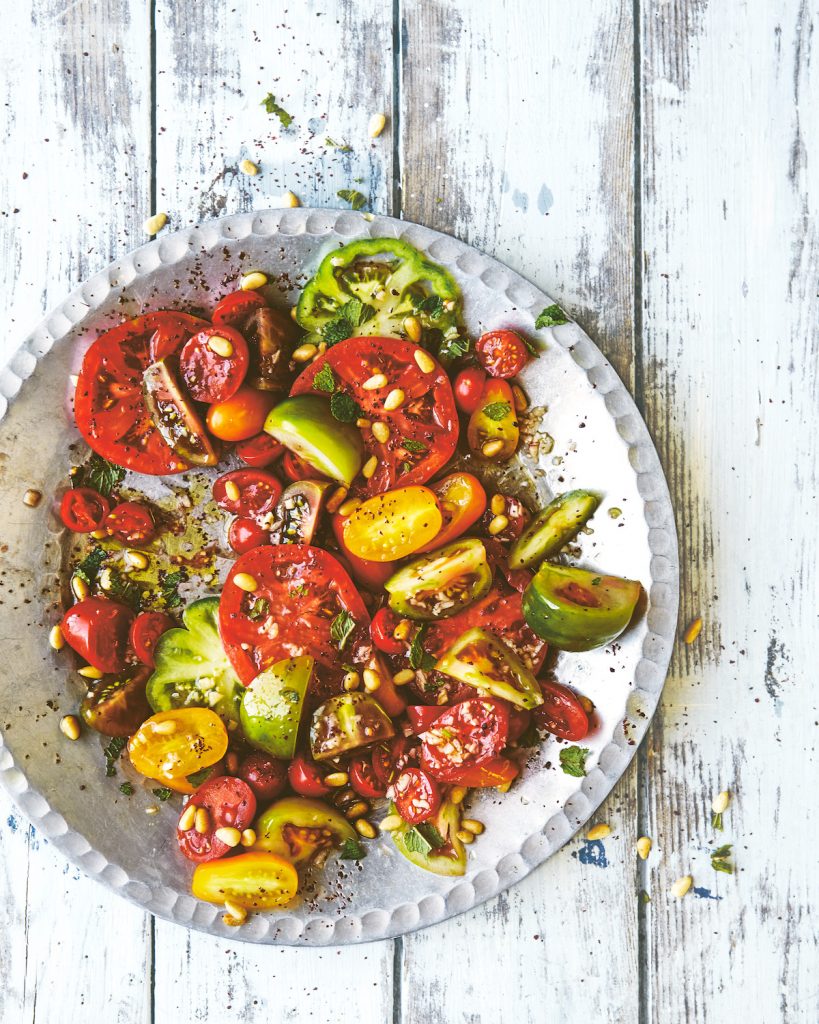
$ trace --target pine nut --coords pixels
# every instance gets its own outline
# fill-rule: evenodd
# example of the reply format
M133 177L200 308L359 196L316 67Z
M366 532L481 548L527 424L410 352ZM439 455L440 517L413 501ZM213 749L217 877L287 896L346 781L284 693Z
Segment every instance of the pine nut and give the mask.
M189 831L194 825L197 808L196 804L188 803L178 820L177 829L183 832Z
M350 498L340 505L338 510L339 514L345 517L351 515L362 503L360 499L356 498Z
M208 348L213 352L223 358L230 358L234 353L234 347L230 340L218 335L213 335L208 340Z
M345 811L345 817L349 820L355 820L367 814L370 809L369 804L362 800L358 800L347 808Z
M467 787L455 786L450 792L450 801L456 805L462 803L467 793Z
M375 373L363 382L361 386L364 390L377 390L386 386L388 382L387 377L381 372Z
M256 176L259 172L259 167L249 159L245 158L239 163L239 170L244 174L251 176Z
M325 784L333 788L340 788L347 785L349 781L349 777L348 772L340 771L330 773L324 777Z
M697 617L688 626L683 636L683 639L686 644L692 644L700 634L703 625L703 621L701 617Z
M474 842L475 837L473 833L464 829L456 831L456 838L465 845L468 845Z
M462 828L476 835L481 835L485 829L484 825L480 820L466 818L461 821Z
M422 326L419 320L413 316L408 316L403 320L402 327L410 340L417 344L421 340L422 332Z
M424 373L432 373L436 368L435 360L424 350L419 348L414 353L414 359L420 370Z
M354 671L348 671L343 678L343 687L345 691L350 692L358 689L360 682L360 678L358 672Z
M371 428L371 420L363 417L359 417L355 422L355 425L360 429L366 430Z
M166 719L161 721L152 723L152 731L154 734L165 735L169 735L174 734L177 730L177 722L172 719Z
M339 486L328 499L326 507L328 513L333 514L338 511L341 505L345 500L348 494L348 488L344 486Z
M236 482L231 480L225 483L225 494L228 499L229 500L234 502L239 500L241 493L240 489Z
M97 680L102 678L103 674L98 668L88 665L89 666L84 666L77 671L83 677L88 679Z
M53 626L49 633L49 645L56 651L62 650L65 645L65 640L60 626L58 624Z
M675 898L680 899L684 897L691 887L693 881L692 876L688 875L677 879L671 887L670 892Z
M722 814L728 807L730 800L730 791L726 790L715 796L712 802L712 811L716 814Z
M27 507L35 508L39 505L42 499L42 493L35 489L27 489L23 496L23 502Z
M393 637L402 642L408 638L413 625L409 619L401 619L393 631Z
M400 388L393 388L388 394L384 402L384 409L388 411L393 411L401 407L405 400L405 392Z
M405 685L410 682L415 678L415 671L409 668L398 671L394 676L393 674L393 683L398 686Z
M382 444L388 442L390 435L390 430L387 424L378 420L377 422L373 423L371 428L373 436Z
M240 572L233 577L234 584L240 589L251 594L257 590L258 584L255 578L248 573Z
M247 910L239 905L227 899L224 904L226 912L222 919L225 924L231 926L239 926L246 921L248 914Z
M226 845L231 848L238 846L241 840L241 832L238 828L232 827L220 827L214 833L215 837Z
M371 840L376 838L377 832L374 826L369 821L364 818L360 818L354 822L354 826L357 832L363 837Z
M107 531L100 529L91 532L90 536L94 539L99 540L105 539L108 535Z
M506 509L506 499L502 494L496 493L492 498L490 504L490 509L494 515L500 515L505 513Z
M382 132L386 124L386 116L382 113L376 113L371 116L368 125L368 134L370 138L377 138Z
M607 837L611 834L611 827L607 824L601 823L592 827L588 832L586 838L591 841L601 840Z
M649 855L652 846L652 842L650 838L646 836L641 836L636 843L636 851L641 860L646 860Z
M77 601L81 601L88 597L89 593L89 589L88 585L83 578L75 574L71 579L71 589Z
M371 456L365 463L361 470L362 476L366 479L370 479L375 474L378 464L377 456Z
M311 361L318 351L317 345L311 343L307 343L297 347L292 354L292 358L295 362L302 363Z
M144 553L133 550L127 550L124 555L124 559L127 564L137 569L144 570L148 565L148 558Z
M504 446L503 440L498 439L487 441L484 443L481 450L483 455L488 458L493 457L501 452Z
M75 741L79 739L80 735L80 722L76 715L66 715L61 718L59 725L60 731L70 740Z
M243 830L241 836L241 845L245 847L252 847L257 842L257 835L254 829L248 828Z
M157 805L151 805L145 808L145 814L150 816L154 816L158 814L160 809Z
M210 818L207 809L203 807L197 807L195 812L194 827L195 831L200 834L204 834L208 832L210 827Z
M380 823L379 827L381 831L391 832L401 828L404 823L402 818L396 814L389 814Z
M364 689L369 693L376 692L382 684L382 680L380 674L376 670L370 669L365 669L363 675Z
M297 322L298 318L297 311L297 307L293 306L290 310L291 319Z
M288 190L282 195L282 206L289 208L295 208L300 207L301 204L299 199L292 191Z
M511 387L515 409L518 412L523 412L528 408L529 404L528 398L522 388L516 384L512 384Z
M506 515L500 514L502 515L497 515L489 522L488 531L491 536L496 536L504 531L509 525L509 520Z
M167 214L163 212L158 212L147 219L144 223L144 230L147 235L152 236L156 235L167 224L168 218Z

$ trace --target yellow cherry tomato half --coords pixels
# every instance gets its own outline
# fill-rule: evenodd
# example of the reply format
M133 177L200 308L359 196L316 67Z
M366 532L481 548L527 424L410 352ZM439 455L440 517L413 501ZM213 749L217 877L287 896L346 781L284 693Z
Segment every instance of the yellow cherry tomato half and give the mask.
M184 708L160 712L145 721L129 740L128 751L133 767L144 776L164 783L177 791L189 793L187 777L218 762L226 753L228 742L227 730L221 718L212 710L203 708Z
M503 379L489 378L485 385L479 404L470 417L467 432L468 445L474 454L496 461L506 461L515 453L519 439L519 425L512 392L509 384Z
M439 533L443 519L433 490L423 486L408 486L374 496L356 508L346 521L343 528L343 545L359 558L379 562L389 562L401 559L413 553L433 539Z
M250 852L225 859L218 859L199 864L195 869L192 881L192 895L198 899L213 903L223 903L227 900L249 910L268 910L287 905L296 896L298 885L298 875L292 864L284 858L270 852Z
M443 520L441 529L434 539L419 550L423 553L439 548L458 538L480 518L486 509L487 501L486 493L480 481L471 473L457 472L448 475L430 485L437 497Z
M206 419L208 430L219 439L230 442L236 442L253 437L261 432L268 414L275 403L275 395L249 387L242 387L232 397L209 406Z

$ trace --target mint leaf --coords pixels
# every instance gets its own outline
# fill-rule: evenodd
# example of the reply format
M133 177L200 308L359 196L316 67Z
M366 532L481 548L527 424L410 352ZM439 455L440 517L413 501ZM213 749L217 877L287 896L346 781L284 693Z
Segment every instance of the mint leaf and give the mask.
M413 439L406 438L402 438L402 447L406 449L408 452L415 453L427 453L427 446L421 442Z
M127 741L125 737L113 737L103 751L106 761L106 768L105 773L107 777L113 777L116 773L115 765L125 747Z
M160 596L166 608L171 609L178 607L182 604L182 599L178 592L178 587L186 578L185 574L180 570L169 573L161 574L160 587Z
M408 653L409 664L412 669L417 670L428 671L432 670L437 662L433 656L426 652L423 646L424 639L428 628L426 624L419 627L412 640Z
M544 308L538 316L535 322L536 329L560 325L570 322L563 312L556 303Z
M445 845L445 840L435 825L430 822L425 822L416 826L417 830L433 849L439 849Z
M109 568L107 572L109 577L109 582L107 586L107 594L136 611L141 610L142 600L142 586L135 581L128 578L115 568Z
M711 854L711 866L716 871L731 874L735 873L733 866L728 859L731 854L732 844L726 844L714 850Z
M496 421L502 421L511 411L511 406L509 402L503 401L489 403L482 409L482 413L491 420Z
M332 346L353 336L354 332L354 326L345 316L338 316L327 323L323 328L321 333L324 340L328 346Z
M428 854L433 847L431 843L423 836L417 827L408 829L405 833L403 837L406 848L409 852L418 853L422 855Z
M355 839L351 838L347 838L341 847L338 855L340 859L346 859L359 860L366 856L366 852L362 845Z
M264 106L267 113L276 115L279 119L283 128L288 128L293 120L292 116L277 103L275 96L269 92L262 101L260 105Z
M88 585L93 587L96 583L100 568L107 557L107 552L99 546L95 546L76 567L74 571L75 575L80 576Z
M120 791L123 795L130 796L134 794L134 789L131 783L126 781L119 787Z
M352 148L349 144L343 143L338 143L329 137L325 137L325 145L329 147L337 150L342 153L347 153L352 152Z
M580 778L586 776L585 761L590 752L589 748L584 748L575 745L564 748L560 751L559 758L560 764L564 773L571 776Z
M312 384L313 389L332 394L336 388L336 381L332 370L328 364L324 363L314 378Z
M449 365L456 360L463 357L470 351L472 343L470 339L461 337L456 334L451 337L445 337L439 346L438 355L439 360L445 365Z
M213 766L209 766L187 776L187 781L193 786L197 788L209 777L213 770Z
M155 797L162 802L166 801L173 795L173 791L165 787L160 788L156 788L151 791Z
M105 497L110 496L112 490L120 484L126 474L124 469L110 462L96 453L92 453L89 459L72 474L72 487L86 486L96 490Z
M330 632L331 638L341 652L344 648L348 639L355 629L356 623L352 615L347 610L343 610L336 615L331 624Z
M267 616L269 609L269 602L263 597L251 598L247 611L247 617L253 621L259 621Z
M351 396L343 392L335 392L332 396L330 402L330 410L332 415L341 422L346 423L354 423L361 415L361 409Z
M437 319L444 313L444 307L442 298L437 295L431 295L417 302L414 307L416 313L427 313L432 320Z
M336 193L339 198L346 202L349 202L353 210L360 210L365 206L367 201L365 196L357 190L343 189Z

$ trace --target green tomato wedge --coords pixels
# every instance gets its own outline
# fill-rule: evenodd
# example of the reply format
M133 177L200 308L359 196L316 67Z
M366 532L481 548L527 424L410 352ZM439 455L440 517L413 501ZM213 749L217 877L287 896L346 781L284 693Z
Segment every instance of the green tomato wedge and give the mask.
M351 424L343 423L333 417L328 401L317 395L298 395L286 399L270 410L263 429L320 473L349 486L362 467L364 447L359 430Z
M247 687L241 703L241 724L247 741L253 746L278 758L289 759L294 756L303 709L305 695L313 672L314 658L309 654L279 661L258 675Z
M442 876L462 876L466 869L466 849L457 837L461 819L458 806L450 802L444 802L437 813L430 821L414 827L406 823L390 833L398 851L412 863L423 869ZM391 804L390 813L397 814L395 807Z
M346 752L384 740L392 738L395 732L391 719L374 697L362 692L352 692L330 698L315 711L310 734L312 756L317 761L338 757Z
M344 816L321 801L300 797L287 797L275 802L260 815L255 826L257 839L253 849L274 853L297 865L317 861L332 849L341 847L346 840L358 840L357 834Z
M573 490L557 497L550 503L533 519L513 546L509 556L509 565L511 569L528 567L555 554L575 537L599 506L599 496L583 490Z
M461 635L439 660L435 669L481 691L506 700L522 709L531 709L543 703L543 696L536 679L511 649L492 633L480 628L472 628Z
M455 615L485 595L491 587L492 574L483 542L475 537L458 540L413 560L388 579L384 586L389 595L389 606L399 615L417 620L436 620Z
M234 671L221 642L218 626L219 597L206 597L189 604L183 613L184 628L174 628L161 635L155 650L155 670L147 681L146 696L154 712L190 707L209 707L227 721L239 722L239 707L244 688Z
M545 562L524 592L522 602L524 618L532 631L555 648L576 652L585 651L608 644L623 632L631 620L642 590L641 583L572 567Z

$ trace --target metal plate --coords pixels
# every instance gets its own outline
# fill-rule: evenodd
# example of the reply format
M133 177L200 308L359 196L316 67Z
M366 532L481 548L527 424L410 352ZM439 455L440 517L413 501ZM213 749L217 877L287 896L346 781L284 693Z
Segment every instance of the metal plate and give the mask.
M79 688L66 659L50 651L47 631L59 615L60 566L66 540L50 498L62 486L78 436L66 409L66 382L97 330L146 309L212 307L215 297L232 288L241 272L263 268L274 282L272 301L291 304L299 287L328 248L358 237L400 236L452 271L464 291L466 324L473 335L494 327L512 327L534 337L534 318L552 299L506 267L446 235L406 222L349 212L301 209L241 213L159 238L118 261L76 290L23 344L0 377L0 506L3 510L3 545L0 551L0 613L3 625L3 674L0 686L0 781L36 828L83 870L153 914L215 934L257 942L315 945L373 940L401 934L465 911L519 880L558 849L587 821L626 769L659 701L674 639L678 597L678 557L673 515L665 479L647 430L629 394L594 344L574 323L539 332L545 351L527 366L522 380L535 408L528 417L526 444L513 472L544 497L575 487L588 487L606 496L575 556L580 565L641 580L648 597L646 610L617 645L585 654L560 654L555 673L596 702L598 726L583 744L590 748L585 779L564 775L558 765L559 744L552 738L530 757L522 778L508 794L486 793L474 798L469 812L486 822L486 832L470 849L467 875L443 879L416 869L395 852L387 836L368 845L369 855L361 862L333 862L306 882L300 904L284 913L253 915L239 930L222 924L220 908L195 901L189 894L191 867L176 851L174 800L149 818L150 788L140 784L131 798L120 795L125 762L116 778L104 777L101 737L86 731L78 743L66 742L57 729L59 717L76 706ZM31 486L47 496L36 511L23 506L22 495Z

